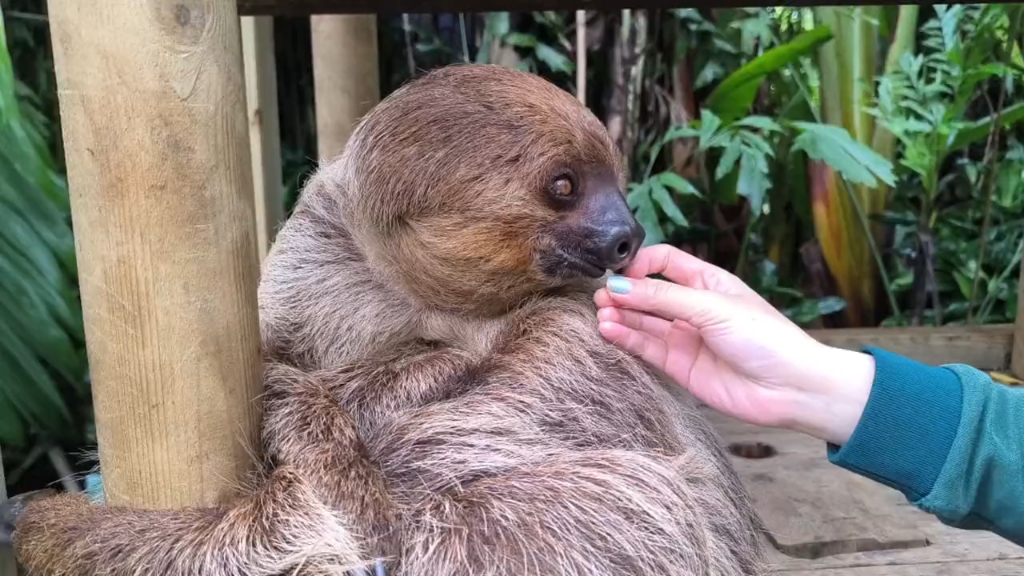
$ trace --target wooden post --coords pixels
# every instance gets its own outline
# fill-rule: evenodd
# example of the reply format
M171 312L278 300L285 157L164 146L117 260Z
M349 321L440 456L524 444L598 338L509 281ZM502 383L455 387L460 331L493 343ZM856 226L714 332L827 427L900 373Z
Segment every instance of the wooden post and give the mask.
M259 254L262 261L274 239L277 228L284 218L282 169L273 29L273 18L268 16L249 17L244 15L241 20L241 29L244 60L247 108L248 112L250 145L255 195L256 226Z
M0 576L17 576L17 566L13 551L9 546L0 546ZM0 454L0 505L7 499L5 475L3 465L2 454Z
M578 10L575 12L576 30L576 64L577 68L576 73L576 88L578 98L581 104L586 105L586 93L587 55L586 32L586 10Z
M48 0L62 123L105 496L108 504L150 508L169 508L213 504L232 494L252 465L260 418L255 401L261 385L256 293L258 265L239 20L235 0L106 0L99 2Z
M1010 362L1010 370L1012 374L1018 378L1024 379L1024 262L1022 262L1019 278L1018 295L1018 303L1013 332L1012 348Z
M339 155L359 119L380 100L376 20L376 15L319 15L311 17L312 48L318 140L318 157L322 160L329 160Z

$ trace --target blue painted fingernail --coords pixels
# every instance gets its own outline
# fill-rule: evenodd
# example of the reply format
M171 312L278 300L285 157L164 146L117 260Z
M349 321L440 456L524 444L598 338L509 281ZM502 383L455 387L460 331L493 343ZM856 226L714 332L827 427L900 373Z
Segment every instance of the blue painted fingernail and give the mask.
M613 293L625 294L629 292L631 288L631 283L627 278L620 276L610 276L607 282L608 287Z

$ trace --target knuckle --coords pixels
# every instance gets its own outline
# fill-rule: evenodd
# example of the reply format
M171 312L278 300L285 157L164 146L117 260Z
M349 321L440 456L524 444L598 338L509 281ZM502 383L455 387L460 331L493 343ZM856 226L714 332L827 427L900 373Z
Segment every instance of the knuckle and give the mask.
M665 298L668 296L669 286L663 282L659 281L653 281L648 283L648 295L655 300L660 300Z

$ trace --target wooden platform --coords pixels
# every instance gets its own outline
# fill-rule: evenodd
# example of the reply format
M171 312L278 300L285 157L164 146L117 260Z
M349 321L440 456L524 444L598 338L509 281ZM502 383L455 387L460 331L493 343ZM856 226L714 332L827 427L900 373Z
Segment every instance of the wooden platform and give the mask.
M775 540L772 556L775 570L783 576L992 576L1024 575L1024 549L989 533L959 530L945 526L932 516L913 508L899 492L841 469L827 460L823 443L796 433L749 426L707 410L709 416L727 445L746 445L748 455L769 456L757 458L732 456L737 468Z

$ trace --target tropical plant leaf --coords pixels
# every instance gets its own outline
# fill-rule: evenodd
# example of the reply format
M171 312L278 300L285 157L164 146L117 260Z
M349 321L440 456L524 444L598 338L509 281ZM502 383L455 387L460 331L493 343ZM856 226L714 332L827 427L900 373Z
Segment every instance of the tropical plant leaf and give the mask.
M801 132L794 141L792 150L802 150L812 159L822 161L841 174L852 183L875 187L879 180L890 186L895 184L892 163L867 146L852 139L846 130L837 126L807 122L792 122Z
M86 391L86 365L80 347L83 339L80 308L75 291L74 244L69 222L67 194L63 179L55 171L39 121L44 117L30 105L34 99L19 100L18 94L28 93L14 78L2 18L0 18L0 443L21 446L35 436L61 437L68 433L73 420L68 398L80 403Z
M503 38L504 43L517 47L530 48L538 47L538 42L535 36L518 32L512 32L505 35Z
M734 126L744 127L762 130L768 132L783 132L783 127L769 117L754 115L750 115L742 118L734 123Z
M720 180L733 170L743 151L743 141L738 137L731 140L720 159L714 173L714 177L716 181Z
M671 195L665 186L659 180L655 179L651 181L651 199L658 204L662 211L672 222L678 226L688 226L687 220L673 200Z
M761 165L763 157L748 153L741 156L739 167L739 177L737 183L737 193L746 198L750 204L751 210L754 215L761 215L765 196L771 185L767 172L767 166Z
M951 138L947 148L948 152L954 152L986 139L995 120L995 116L991 115L970 123L955 133ZM999 119L1000 128L1007 128L1016 124L1024 119L1024 101L1005 107Z
M651 197L651 188L645 184L633 184L627 198L627 203L634 211L635 216L645 231L644 246L657 244L663 241L664 237L655 207Z
M574 62L564 54L552 47L546 44L537 44L535 51L535 56L553 70L557 72L572 73L575 67Z
M659 173L658 180L665 186L671 188L680 193L686 195L700 196L700 192L687 180L675 173L670 171Z
M767 75L782 68L795 61L800 57L808 54L833 37L832 31L826 26L819 26L811 30L804 32L785 44L772 48L734 72L724 79L706 99L704 106L712 111L727 124L748 113L761 83Z

